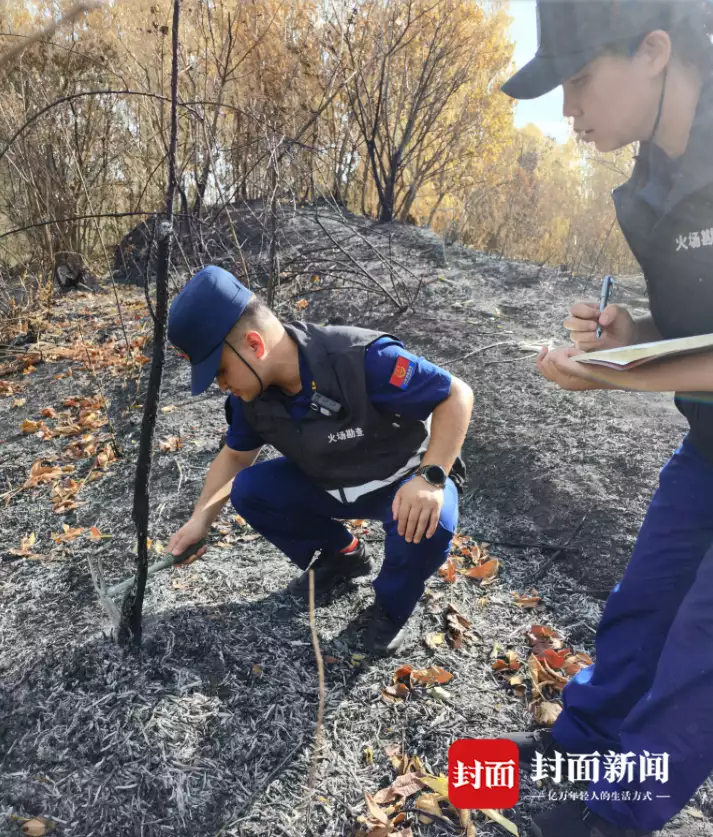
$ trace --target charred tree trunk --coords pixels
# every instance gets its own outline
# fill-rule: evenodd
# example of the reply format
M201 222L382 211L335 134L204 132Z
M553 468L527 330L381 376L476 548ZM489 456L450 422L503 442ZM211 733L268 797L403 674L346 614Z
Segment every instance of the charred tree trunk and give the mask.
M134 583L122 602L118 640L120 644L139 647L142 636L142 614L148 566L149 480L151 468L153 442L165 355L168 308L168 283L173 235L173 208L176 185L177 109L178 60L180 0L174 0L172 35L171 116L171 129L168 159L168 182L166 196L166 217L159 235L156 277L156 300L154 326L154 347L142 422L134 490L132 517L137 530L138 545L137 570Z

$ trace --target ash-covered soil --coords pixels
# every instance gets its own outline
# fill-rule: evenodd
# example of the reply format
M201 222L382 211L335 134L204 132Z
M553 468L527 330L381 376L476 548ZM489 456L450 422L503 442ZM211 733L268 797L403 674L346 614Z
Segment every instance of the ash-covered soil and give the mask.
M598 281L586 282L531 265L510 263L441 242L425 230L349 219L359 234L349 232L343 220L322 209L319 225L307 210L289 220L303 249L319 241L334 262L351 265L344 250L368 272L350 276L303 257L304 275L280 290L281 316L379 327L466 380L476 392L476 407L464 452L470 477L461 510L460 534L488 542L501 567L496 581L485 587L460 575L454 585L435 577L429 585L436 601L413 616L410 645L394 660L363 659L353 624L372 597L368 582L345 589L317 609L317 626L326 664L326 717L314 793L307 793L318 703L318 682L307 612L283 592L296 572L279 552L224 511L205 560L153 576L145 600L145 643L139 655L117 649L91 580L87 559L100 560L108 585L132 573L132 484L147 366L139 374L121 362L84 364L80 355L50 361L52 346L69 346L80 332L86 347L122 345L112 292L67 294L58 304L34 372L6 374L12 394L0 396L0 463L4 495L0 566L0 836L21 834L23 817L49 817L63 837L193 835L350 835L358 833L357 816L367 813L363 795L388 786L396 774L383 748L395 744L435 774L446 771L448 744L458 737L490 737L532 725L529 684L524 698L493 674L490 655L496 642L527 657L526 631L533 622L557 628L571 648L594 655L593 639L603 600L623 570L661 467L686 431L668 396L561 392L540 378L533 367L535 346L565 340L561 323L571 301L597 297ZM224 429L221 394L191 399L186 362L169 349L151 482L153 540L162 543L186 520ZM113 428L122 456L100 469L90 455L73 460L77 508L61 516L52 511L50 484L21 489L38 459L62 466L69 439L21 433L23 419L41 421L45 407L62 412L67 398L106 396L110 423L93 432L101 441ZM420 669L437 664L453 674L445 697L417 688L405 702L386 703L380 694L404 662ZM713 800L708 783L663 835L713 835ZM424 646L423 636L441 628L448 601L473 623L474 642L459 649ZM547 804L547 791L524 779L520 804L506 814L527 836L529 816ZM152 331L139 290L120 289L129 339ZM535 584L543 603L533 611L516 606L512 593L529 591L533 574L570 538L567 550ZM424 837L461 833L454 822L420 823L410 800L401 828ZM616 301L645 310L643 283L634 278L618 283ZM112 536L92 539L88 532L56 543L64 524ZM382 544L378 525L360 527L378 556ZM478 835L504 834L497 825L476 814ZM420 288L414 308L398 314L394 305ZM182 442L178 451L161 453L157 443L176 435ZM288 242L285 258L294 258L295 242ZM50 430L65 419L44 419Z

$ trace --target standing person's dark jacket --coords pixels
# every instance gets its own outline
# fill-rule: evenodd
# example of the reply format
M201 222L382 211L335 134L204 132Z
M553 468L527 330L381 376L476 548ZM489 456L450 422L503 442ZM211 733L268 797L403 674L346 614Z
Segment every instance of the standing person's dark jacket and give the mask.
M613 193L619 224L645 276L654 324L664 339L713 333L713 77L704 86L686 152L674 162L657 146L642 144L631 179ZM713 400L710 393L677 393L676 403L691 425L690 441L713 463Z

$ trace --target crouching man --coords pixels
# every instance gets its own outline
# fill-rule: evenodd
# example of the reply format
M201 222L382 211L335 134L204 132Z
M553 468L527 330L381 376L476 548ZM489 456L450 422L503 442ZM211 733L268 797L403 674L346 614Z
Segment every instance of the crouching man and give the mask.
M345 581L370 574L373 568L366 544L353 537L341 521L356 518L382 521L386 533L384 563L374 582L375 603L367 617L366 649L375 654L395 653L404 640L404 627L423 592L426 581L447 558L458 517L458 493L450 474L462 446L473 407L473 393L465 383L407 350L392 336L361 328L281 322L269 308L225 270L208 266L191 279L173 302L169 317L169 338L191 361L193 396L204 392L214 379L229 396L225 406L229 425L226 443L211 466L190 520L172 537L168 548L177 556L205 536L227 498L251 525L304 571L290 586L294 594L305 598L308 592L308 566L314 570L317 596ZM255 463L262 445L271 444L283 457Z

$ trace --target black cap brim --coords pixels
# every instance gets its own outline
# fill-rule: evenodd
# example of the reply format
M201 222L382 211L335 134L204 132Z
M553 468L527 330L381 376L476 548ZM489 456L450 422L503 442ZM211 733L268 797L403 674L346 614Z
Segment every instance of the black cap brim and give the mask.
M509 79L500 89L513 99L524 100L535 99L548 93L555 89L597 56L601 49L594 49L570 53L558 56L536 56Z

